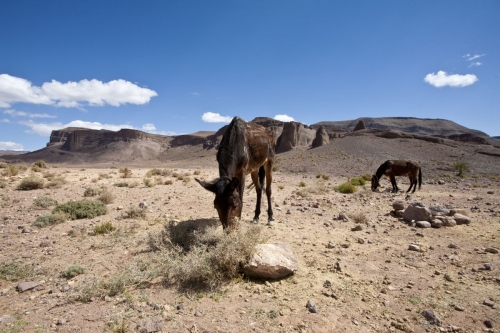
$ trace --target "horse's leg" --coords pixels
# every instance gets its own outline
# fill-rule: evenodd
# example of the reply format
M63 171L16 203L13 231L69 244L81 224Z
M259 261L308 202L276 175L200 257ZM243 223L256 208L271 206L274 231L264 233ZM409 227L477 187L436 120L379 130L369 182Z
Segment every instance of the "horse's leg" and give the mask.
M412 189L413 185L413 179L411 175L411 173L409 176L410 186L406 192L407 193Z
M390 181L392 185L393 189L392 192L395 193L399 191L399 188L397 186L396 180L394 175L390 175Z
M255 171L251 173L251 177L254 184L257 196L257 200L256 204L255 213L253 220L254 223L257 223L259 220L259 218L261 210L261 206L262 188L261 183L258 176L258 171Z
M243 208L243 197L245 186L245 175L246 174L242 173L239 178L240 179L240 183L238 188L238 192L240 197L241 208ZM238 215L240 221L241 219L242 209L240 209L240 211Z
M415 174L416 175L412 175L412 179L413 189L412 193L415 193L415 191L417 187L417 175Z
M274 221L273 214L271 198L272 192L271 186L272 182L272 175L273 161L269 159L265 165L266 188L266 192L268 207L268 223L270 224L271 221Z

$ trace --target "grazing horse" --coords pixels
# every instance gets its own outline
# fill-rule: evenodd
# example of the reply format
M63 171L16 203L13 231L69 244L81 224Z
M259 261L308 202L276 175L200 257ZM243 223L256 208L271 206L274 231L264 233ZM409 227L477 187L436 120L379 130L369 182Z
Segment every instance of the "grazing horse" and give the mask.
M394 193L400 190L397 185L395 177L408 175L410 182L410 186L406 192L408 193L413 187L412 193L414 193L416 189L417 183L417 174L418 176L418 181L419 189L421 188L422 180L422 175L420 166L414 162L410 161L402 160L387 160L377 169L376 174L372 176L371 185L372 191L376 190L380 185L379 181L382 176L385 175L389 177L393 188L392 192Z
M219 177L209 183L196 179L201 186L215 194L214 204L224 229L232 230L237 227L236 216L241 219L245 181L245 176L250 173L257 193L257 202L253 221L258 223L260 212L262 190L264 186L264 179L266 179L265 187L268 205L268 222L273 221L273 213L271 203L271 195L272 171L275 153L275 142L273 132L258 124L247 122L236 116L228 126L221 141L217 155L217 160L219 164Z

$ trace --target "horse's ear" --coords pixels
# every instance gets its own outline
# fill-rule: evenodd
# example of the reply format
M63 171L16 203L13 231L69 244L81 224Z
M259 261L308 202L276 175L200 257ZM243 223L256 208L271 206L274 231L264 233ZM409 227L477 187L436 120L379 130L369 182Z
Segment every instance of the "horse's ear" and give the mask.
M195 179L200 185L206 189L211 192L216 193L216 187L217 179L211 183L208 183L200 180L196 178Z
M239 186L240 182L240 181L237 177L233 177L230 184L231 188L232 192L233 191Z

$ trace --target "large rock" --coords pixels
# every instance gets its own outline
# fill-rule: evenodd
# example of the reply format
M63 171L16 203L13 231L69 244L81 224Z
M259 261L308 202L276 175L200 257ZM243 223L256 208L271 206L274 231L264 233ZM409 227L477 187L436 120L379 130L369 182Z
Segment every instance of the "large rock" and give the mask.
M457 213L453 215L454 220L455 220L457 225L467 224L467 225L471 223L471 218L467 216L460 214Z
M312 143L312 148L320 147L320 146L328 144L330 142L328 133L327 132L324 126L320 126L317 131L316 134L316 136Z
M294 273L298 268L297 260L295 256L286 245L287 244L257 244L255 253L249 261L243 268L244 273L248 276L267 279L280 279Z
M366 129L366 128L365 124L363 120L359 120L353 131L357 131L361 130Z
M403 214L403 219L410 222L414 220L417 221L430 221L432 216L430 209L426 207L424 203L418 202L412 202L406 209Z
M450 215L450 210L443 206L438 204L434 204L429 207L431 212L433 216L445 216Z
M276 150L277 153L282 153L290 150L294 148L299 146L308 147L316 136L316 131L312 129L301 123L295 122L288 122L284 124L283 131L277 141Z

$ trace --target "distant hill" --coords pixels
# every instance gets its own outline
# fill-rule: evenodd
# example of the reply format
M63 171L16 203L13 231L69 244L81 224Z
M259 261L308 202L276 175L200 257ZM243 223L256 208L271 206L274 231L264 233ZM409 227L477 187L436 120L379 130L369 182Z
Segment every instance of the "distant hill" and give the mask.
M22 154L29 153L29 151L22 151L6 150L0 150L0 156L5 155L18 155Z

